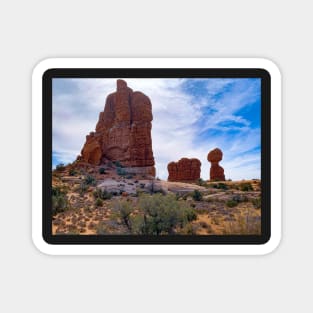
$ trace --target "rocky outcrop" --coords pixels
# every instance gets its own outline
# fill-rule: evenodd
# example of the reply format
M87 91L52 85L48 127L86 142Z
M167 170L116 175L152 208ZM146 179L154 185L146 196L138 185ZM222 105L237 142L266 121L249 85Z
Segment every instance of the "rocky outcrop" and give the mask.
M223 158L223 154L221 150L219 148L215 148L215 149L209 152L207 158L210 163L211 161L210 176L210 180L217 181L225 181L224 169L219 165L219 163L222 159Z
M141 172L155 176L154 160L152 148L151 130L152 126L151 122L153 118L152 113L152 107L150 99L141 92L135 91L128 87L126 82L122 80L117 80L117 91L107 96L105 104L104 111L100 113L98 122L95 131L86 136L86 141L81 152L81 160L90 164L99 165L106 162L106 160L115 161L119 161L125 168L147 168Z
M198 180L200 178L201 166L201 161L195 158L190 159L186 158L182 158L177 162L170 162L167 167L169 172L168 181L180 181L185 182L183 181L189 182Z

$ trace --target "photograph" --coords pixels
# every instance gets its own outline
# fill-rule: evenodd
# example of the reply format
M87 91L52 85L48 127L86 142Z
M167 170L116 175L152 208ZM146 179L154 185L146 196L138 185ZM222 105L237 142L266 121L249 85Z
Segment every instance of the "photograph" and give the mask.
M51 201L52 235L100 235L158 236L189 235L196 236L261 235L261 78L220 78L67 78L52 78L52 178Z

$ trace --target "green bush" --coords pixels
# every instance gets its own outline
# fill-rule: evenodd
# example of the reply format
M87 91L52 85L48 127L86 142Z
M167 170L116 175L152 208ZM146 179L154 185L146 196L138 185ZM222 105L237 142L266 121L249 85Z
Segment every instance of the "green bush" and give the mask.
M81 195L83 195L87 190L88 189L88 185L86 183L82 182L77 188L76 191Z
M112 193L109 192L105 190L102 190L98 188L95 190L94 190L93 194L95 198L99 198L103 200L111 199L112 197Z
M212 185L212 187L217 189L228 190L228 186L224 183L216 183Z
M54 215L58 213L63 212L67 209L68 205L68 201L67 199L66 192L60 189L62 188L59 187L52 187L52 214Z
M208 187L208 185L206 181L201 178L199 178L197 182L197 185L205 187Z
M119 162L121 161L114 161L116 162L112 162L114 163L116 167L122 168L124 166Z
M99 174L106 174L106 172L105 168L101 167L100 169L99 167Z
M103 205L103 200L99 198L98 197L95 201L95 205L98 207Z
M113 208L118 217L120 218L129 231L132 231L132 226L130 220L130 216L134 210L134 209L132 205L129 201L125 200L121 200L123 201L115 201L113 204Z
M247 183L241 183L239 187L240 190L243 191L253 191L253 188L250 182L245 182Z
M116 173L120 176L126 176L127 174L127 173L123 168L119 167L116 168Z
M188 206L183 202L176 200L176 196L171 194L166 196L159 194L147 195L145 194L139 197L139 209L143 212L142 216L136 218L136 229L132 229L136 232L142 234L151 235L174 234L177 227L183 228L189 222L197 218L196 213Z
M77 175L77 171L75 169L71 168L69 171L69 175L72 176L73 176Z
M231 208L237 206L238 204L238 202L234 200L228 200L226 203L227 206Z
M93 176L89 175L87 175L84 180L83 182L88 186L92 185L92 186L96 185L96 180Z
M192 198L196 201L200 201L204 198L203 197L200 191L198 190L194 190L192 194Z

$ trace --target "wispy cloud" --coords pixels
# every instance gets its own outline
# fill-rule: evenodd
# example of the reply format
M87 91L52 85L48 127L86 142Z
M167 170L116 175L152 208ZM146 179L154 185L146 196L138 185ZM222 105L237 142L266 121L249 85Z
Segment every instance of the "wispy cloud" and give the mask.
M226 177L233 179L256 178L260 176L260 83L257 79L126 79L129 86L134 90L140 90L151 98L154 117L152 131L153 149L156 162L157 175L163 179L167 178L167 164L182 157L198 157L202 163L202 177L208 180L210 165L206 159L208 151L218 146L224 151L224 158L221 164L225 170ZM99 113L103 110L106 96L115 90L116 79L56 79L53 84L53 143L54 163L62 162L66 163L73 161L80 152L86 135L95 128Z

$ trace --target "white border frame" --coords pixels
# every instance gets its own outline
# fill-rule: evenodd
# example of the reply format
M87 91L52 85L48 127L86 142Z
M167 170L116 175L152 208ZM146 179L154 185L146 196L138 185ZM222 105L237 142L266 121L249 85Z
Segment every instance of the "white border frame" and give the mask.
M54 255L262 255L272 252L279 244L281 237L281 120L281 77L279 69L272 61L261 58L55 58L44 60L37 64L33 71L32 80L32 236L35 246L43 253ZM261 68L267 70L271 77L271 238L266 244L206 245L180 245L176 244L157 245L153 244L141 245L136 244L126 245L96 245L88 244L84 245L70 244L55 245L45 242L42 235L42 77L44 72L52 68Z

